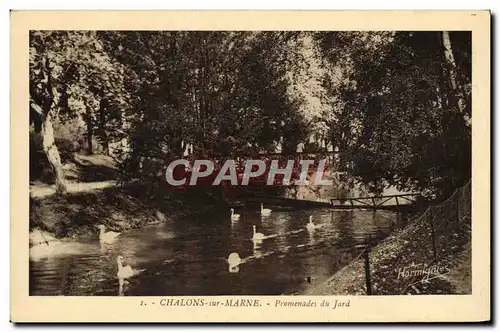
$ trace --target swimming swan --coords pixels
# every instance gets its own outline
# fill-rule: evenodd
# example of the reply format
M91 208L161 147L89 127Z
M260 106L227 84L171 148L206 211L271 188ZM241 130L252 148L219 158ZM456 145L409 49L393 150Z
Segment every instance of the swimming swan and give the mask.
M240 214L236 214L234 213L234 209L232 208L230 209L231 213L231 219L234 220L239 220L240 216Z
M114 241L121 233L111 231L109 232L105 232L105 226L103 225L100 225L96 226L100 229L100 233L99 236L100 242L106 243L110 243Z
M126 279L132 277L134 274L134 272L131 266L129 265L123 266L123 258L120 254L117 258L117 262L118 268L117 277L120 279Z
M265 238L264 234L261 233L257 233L256 231L256 227L257 226L253 225L253 240L255 241L259 241L265 239Z
M261 205L261 215L267 216L271 214L272 210L270 209L266 209L264 208L262 202Z
M309 216L309 222L306 226L309 231L313 231L313 230L318 227L313 223L312 218L313 220L313 216L311 216L313 215Z
M239 255L238 253L234 252L230 254L227 260L227 261L229 265L229 272L238 272L239 270L239 266L242 262L242 260Z
M123 266L123 258L121 255L117 256L117 262L118 268L117 277L119 281L119 286L118 295L123 297L124 293L124 285L128 284L128 283L127 279L143 271L145 271L145 269L137 270L131 269L133 268L129 265Z
M117 274L118 279L127 279L143 271L144 271L144 269L140 270L135 270L129 265L123 266L123 258L120 254L117 258L118 271Z

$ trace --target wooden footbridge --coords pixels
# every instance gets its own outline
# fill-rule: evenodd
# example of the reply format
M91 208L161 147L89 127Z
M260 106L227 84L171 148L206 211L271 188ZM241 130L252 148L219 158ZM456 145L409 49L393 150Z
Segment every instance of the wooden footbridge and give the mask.
M273 206L296 209L313 208L321 208L344 209L348 210L353 209L389 210L410 210L416 208L422 196L419 194L405 193L407 194L386 195L361 197L335 198L327 199L310 200L289 198L259 194L252 194L245 199L246 203L254 204L258 204L262 203L266 205Z
M414 194L409 193L405 194L386 195L378 196L359 197L343 198L338 198L330 199L331 208L342 209L346 209L361 208L378 210L379 209L398 210L402 208L410 208L416 205L422 197L420 194Z

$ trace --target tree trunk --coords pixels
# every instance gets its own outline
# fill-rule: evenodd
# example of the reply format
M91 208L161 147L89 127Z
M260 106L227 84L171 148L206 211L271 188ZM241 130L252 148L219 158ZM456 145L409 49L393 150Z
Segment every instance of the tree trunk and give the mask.
M100 102L99 113L100 133L103 149L105 154L109 156L110 153L109 148L109 141L106 130L106 118L107 100L103 98Z
M457 79L456 66L452 49L451 42L449 34L449 32L445 31L443 31L442 36L443 41L444 53L447 64L449 68L449 77L453 90L457 90Z
M458 74L458 70L453 53L451 41L450 36L448 31L442 31L442 41L444 49L444 55L446 63L448 70L449 78L451 86L453 93L452 100L456 105L461 114L463 114L467 123L469 124L470 120L469 116L466 113L466 106L465 97L463 93L463 87L459 86Z
M87 130L87 150L89 155L92 155L93 153L93 145L92 141L93 135L93 127L91 115L89 110L87 110L86 118Z
M55 177L56 191L57 194L63 194L67 192L67 189L63 171L59 152L55 143L53 127L52 122L52 114L50 111L45 118L42 124L43 148L45 152L52 169Z

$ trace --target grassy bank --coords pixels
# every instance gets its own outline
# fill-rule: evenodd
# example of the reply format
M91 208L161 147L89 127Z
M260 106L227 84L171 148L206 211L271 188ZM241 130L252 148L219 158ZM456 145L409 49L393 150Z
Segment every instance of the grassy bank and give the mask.
M57 239L72 239L96 236L97 232L96 225L103 224L109 230L120 232L150 224L162 222L169 219L173 219L199 216L224 207L224 202L208 192L195 192L187 193L167 191L163 192L159 189L137 184L132 186L118 186L104 188L87 192L72 193L62 196L53 195L30 198L30 230L32 234L43 232L48 236ZM32 236L32 242L40 242L37 236Z
M369 251L370 276L372 288L372 295L405 295L428 294L469 294L471 290L471 253L470 230L470 215L461 215L459 222L454 222L451 214L441 219L439 225L436 221L438 214L430 209L425 214L402 229L397 231ZM365 264L365 257L361 256L325 282L310 293L320 295L367 295ZM433 219L434 223L428 222Z

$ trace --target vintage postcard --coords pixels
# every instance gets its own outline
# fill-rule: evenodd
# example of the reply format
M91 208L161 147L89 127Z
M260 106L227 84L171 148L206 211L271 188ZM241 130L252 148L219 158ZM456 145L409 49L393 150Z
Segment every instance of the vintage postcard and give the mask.
M15 322L474 322L490 320L490 11L11 11L11 203L11 320Z

